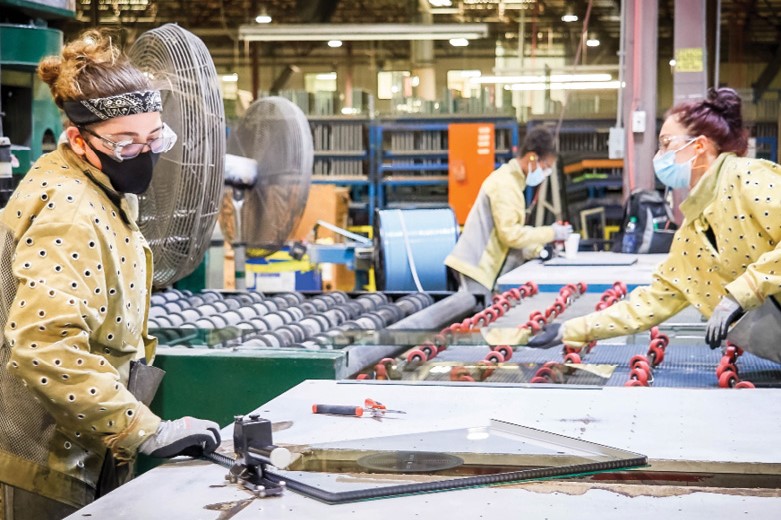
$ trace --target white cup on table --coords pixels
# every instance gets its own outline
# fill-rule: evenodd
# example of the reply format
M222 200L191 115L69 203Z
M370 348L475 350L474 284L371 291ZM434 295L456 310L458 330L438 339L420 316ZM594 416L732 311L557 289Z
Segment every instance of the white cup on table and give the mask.
M565 241L564 247L565 249L565 258L570 259L576 258L578 250L580 238L581 238L579 233L571 233Z

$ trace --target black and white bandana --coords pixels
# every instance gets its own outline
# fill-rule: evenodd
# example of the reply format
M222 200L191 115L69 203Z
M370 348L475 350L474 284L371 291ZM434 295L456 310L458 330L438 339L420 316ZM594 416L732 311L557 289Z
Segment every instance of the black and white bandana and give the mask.
M156 90L130 92L108 97L63 102L63 108L70 121L77 125L86 125L99 122L118 117L136 114L162 111L162 104L160 92Z

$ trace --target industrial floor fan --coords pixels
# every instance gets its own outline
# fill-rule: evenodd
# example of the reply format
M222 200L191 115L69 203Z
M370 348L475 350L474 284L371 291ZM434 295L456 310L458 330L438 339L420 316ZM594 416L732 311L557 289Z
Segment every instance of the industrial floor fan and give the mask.
M178 135L177 143L172 150L162 155L155 169L152 185L139 199L139 227L149 243L154 257L154 287L159 288L167 287L189 274L198 266L210 244L222 194L225 147L225 116L216 70L205 44L193 34L174 24L167 24L141 34L128 53L133 63L150 77L155 87L161 90L163 101L163 119Z

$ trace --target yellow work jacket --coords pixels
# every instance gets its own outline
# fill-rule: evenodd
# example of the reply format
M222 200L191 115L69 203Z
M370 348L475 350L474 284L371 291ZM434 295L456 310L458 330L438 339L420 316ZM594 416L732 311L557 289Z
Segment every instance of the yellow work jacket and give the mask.
M152 255L131 214L127 199L114 191L107 176L78 157L64 144L58 149L38 160L13 194L0 219L11 247L16 247L11 267L17 283L14 299L3 304L8 312L0 358L0 481L79 508L94 499L95 487L107 448L121 462L134 458L138 446L156 431L161 420L126 389L131 360L144 357L151 362L157 342L147 335L147 319L152 279Z
M524 190L526 186L525 178L517 159L513 159L490 174L483 183L474 205L468 215L462 232L453 250L445 260L445 264L455 270L475 280L491 291L511 248L525 252L528 259L537 255L544 244L554 240L553 228L549 226L538 227L526 226L526 210Z
M626 299L602 311L566 321L563 327L564 343L577 347L594 340L626 335L645 330L668 319L689 305L694 305L707 319L724 295L730 294L746 311L760 306L767 297L781 293L781 177L781 167L769 161L739 157L726 152L718 157L681 205L684 221L674 238L669 255L656 269L651 285L637 288Z

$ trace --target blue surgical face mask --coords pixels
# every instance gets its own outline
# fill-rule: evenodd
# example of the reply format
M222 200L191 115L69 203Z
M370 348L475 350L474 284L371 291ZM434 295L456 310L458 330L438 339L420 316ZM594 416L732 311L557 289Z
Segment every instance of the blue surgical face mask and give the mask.
M660 156L654 157L653 162L653 168L658 179L665 185L674 189L689 187L691 176L691 169L694 157L683 163L675 163L675 154L693 142L695 140L691 140L681 147L675 150L671 150Z
M526 175L526 185L532 187L538 186L540 184L551 174L552 170L549 168L544 169L538 164L537 168Z

